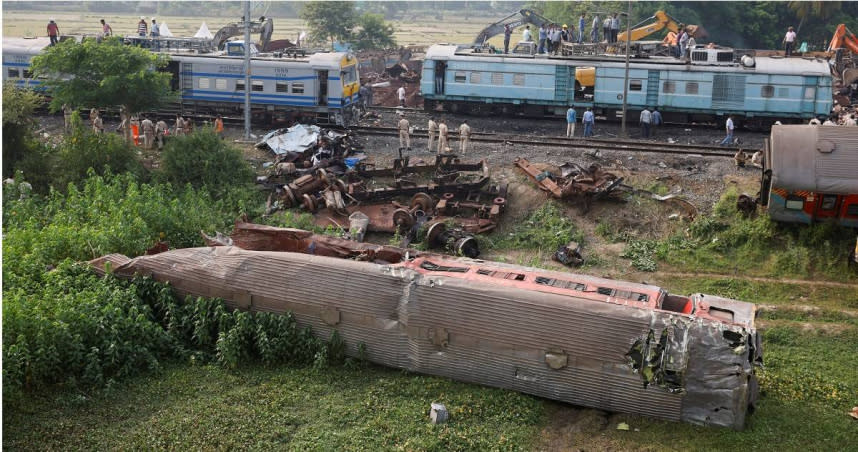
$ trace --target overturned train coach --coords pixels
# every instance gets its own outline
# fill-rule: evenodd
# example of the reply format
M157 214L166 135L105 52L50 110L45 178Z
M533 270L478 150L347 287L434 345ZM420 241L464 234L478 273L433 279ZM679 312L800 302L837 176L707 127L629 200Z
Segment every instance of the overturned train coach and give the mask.
M182 249L132 259L111 254L90 262L98 270L109 266L115 274L127 277L138 274L169 282L182 294L222 298L235 309L281 313L292 312L300 324L311 326L315 334L326 339L335 329L346 340L349 355L357 356L357 344L365 343L367 359L382 365L518 391L572 404L669 420L742 429L759 393L755 369L762 361L761 339L755 327L755 304L708 295L676 296L658 287L491 262L460 259L402 250L398 264L374 263L324 256L323 238L301 230L282 230L279 251L253 251L234 246ZM249 239L263 249L272 249L269 235ZM343 240L334 247L338 252L349 246ZM392 247L384 247L389 259Z
M812 223L823 221L834 221L844 226L858 228L858 127L840 126L781 125L772 127L771 135L764 143L764 164L760 199L762 204L767 206L770 217L779 222Z
M256 53L251 59L251 107L254 118L266 122L289 119L305 119L348 126L356 122L359 93L358 61L353 54L338 52L304 54L293 52L289 53ZM200 52L189 49L171 48L160 53L169 54L170 60L165 70L171 74L171 88L179 94L177 109L199 115L243 115L245 98L245 81L243 57L230 55L229 51ZM39 89L42 81L32 77L31 60L49 45L48 38L3 38L3 81L15 83L18 87Z

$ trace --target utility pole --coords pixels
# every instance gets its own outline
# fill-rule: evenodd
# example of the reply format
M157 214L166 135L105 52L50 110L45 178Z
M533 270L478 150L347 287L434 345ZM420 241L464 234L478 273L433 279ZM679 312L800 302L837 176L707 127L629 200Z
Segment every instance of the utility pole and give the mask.
M627 24L625 50L625 72L623 92L622 122L621 131L621 136L627 139L628 135L626 126L627 122L627 99L629 82L630 60L631 19L632 5L631 0L629 0L628 5Z
M250 42L250 0L245 0L244 5L244 47L245 53L244 58L245 82L245 103L244 107L245 125L245 130L244 139L249 142L251 133L251 95L252 87L251 83Z

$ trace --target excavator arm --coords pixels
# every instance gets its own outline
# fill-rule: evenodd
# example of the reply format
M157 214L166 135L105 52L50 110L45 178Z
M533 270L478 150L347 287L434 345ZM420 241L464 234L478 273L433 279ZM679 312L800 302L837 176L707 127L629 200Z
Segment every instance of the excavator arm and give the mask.
M665 28L667 28L675 33L679 31L679 22L663 11L657 11L652 17L648 18L634 26L630 33L632 41L638 41ZM685 30L696 39L705 37L707 34L702 26L692 25L686 25ZM628 34L624 31L618 34L617 41L626 41Z
M858 39L844 24L840 24L836 29L827 51L832 52L840 48L848 48L853 54L858 55Z
M518 27L524 24L532 24L537 25L550 22L549 20L529 9L523 9L518 12L510 15L501 20L490 25L481 31L477 36L473 45L482 45L491 38L504 32L505 25L509 25L512 28Z
M259 33L260 37L257 45L260 50L264 51L270 41L273 31L273 18L266 18L258 22L250 21L250 32L254 34ZM212 40L213 45L218 49L222 49L226 41L230 38L236 36L240 36L244 34L244 22L237 22L224 25L215 35Z

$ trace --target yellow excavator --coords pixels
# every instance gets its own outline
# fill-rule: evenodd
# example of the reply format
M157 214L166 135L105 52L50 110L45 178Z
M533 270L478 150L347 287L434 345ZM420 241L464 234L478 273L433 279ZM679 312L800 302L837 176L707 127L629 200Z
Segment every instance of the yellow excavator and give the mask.
M651 17L646 19L633 27L630 33L632 41L638 41L665 28L678 34L680 21L678 21L663 11L658 11ZM708 34L702 26L694 25L686 25L685 30L696 39L705 38ZM622 43L629 38L626 30L618 34L617 41Z

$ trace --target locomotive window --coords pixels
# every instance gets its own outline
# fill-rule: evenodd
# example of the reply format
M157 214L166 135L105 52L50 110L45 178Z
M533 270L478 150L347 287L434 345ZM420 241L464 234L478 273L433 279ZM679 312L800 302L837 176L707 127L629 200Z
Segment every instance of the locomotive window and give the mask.
M523 86L525 83L525 75L520 73L517 73L513 74L513 84L516 85Z
M245 85L243 79L242 81L238 81L237 79L235 90L238 91L244 91L245 89Z
M292 86L292 93L295 94L303 94L304 92L304 83L293 83Z
M346 67L341 73L343 84L349 84L353 83L357 81L357 71L356 66L352 65L353 66Z
M23 75L22 73L23 78L32 78L32 73L31 71L27 69L23 69Z
M215 82L215 88L218 90L226 90L227 88L227 80L225 79L216 79Z
M675 91L676 85L674 81L665 81L663 84L663 90L661 90L665 93L675 93Z
M282 82L277 82L276 85L276 92L283 93L288 93L288 83Z
M765 98L769 98L774 97L774 86L770 85L765 85L761 87L761 97Z
M800 196L794 195L788 195L785 201L785 208L789 210L802 210L803 206L804 206L805 198Z
M204 77L202 77L198 79L198 88L203 89L209 89L210 87L209 79Z
M804 99L811 100L815 99L816 95L816 92L815 87L806 87L805 90L804 95Z
M454 77L454 81L460 83L464 83L467 81L466 74L465 72L455 72Z
M497 85L503 85L504 83L504 74L499 72L493 72L491 80L492 80L492 84Z
M481 83L481 73L479 72L471 72L470 75L470 83L475 84Z
M641 91L642 89L642 80L631 80L629 83L629 90L634 91Z
M837 195L823 195L821 206L821 210L832 210L836 207Z
M848 205L846 209L846 215L849 216L858 216L858 203L854 203L849 205Z
M19 77L19 70L16 68L9 68L7 73L9 78L15 78Z
M259 92L265 91L264 90L264 83L261 81L252 81L252 91Z
M688 82L686 83L685 92L687 94L698 94L699 90L699 86L697 82Z
M783 88L778 88L778 92L777 97L782 98L788 98L789 96L789 90L788 88L782 87Z

